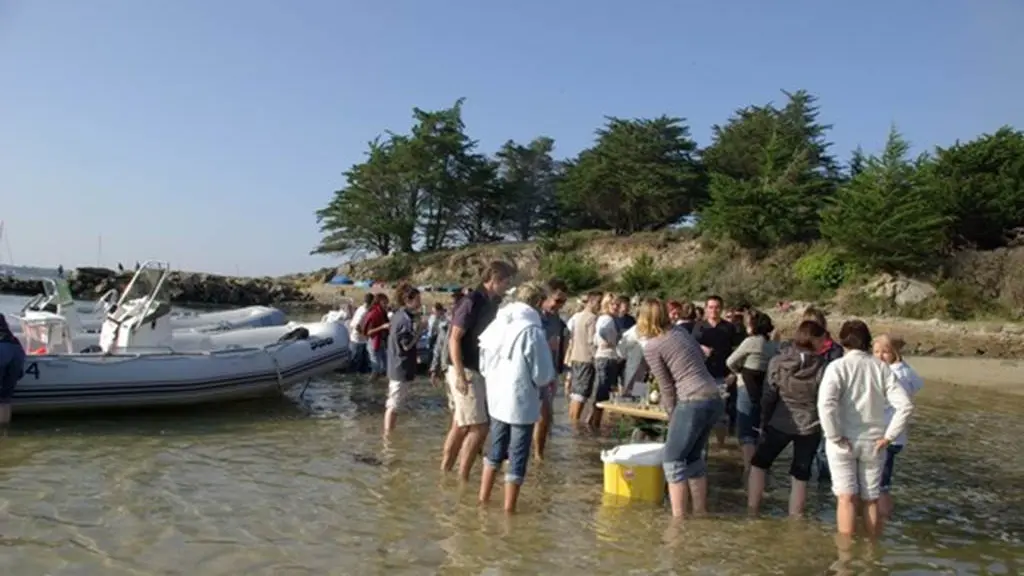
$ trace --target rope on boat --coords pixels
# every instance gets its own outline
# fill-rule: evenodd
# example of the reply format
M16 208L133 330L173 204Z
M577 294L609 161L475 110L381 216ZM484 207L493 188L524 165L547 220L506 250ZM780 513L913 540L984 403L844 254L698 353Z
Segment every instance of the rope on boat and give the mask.
M284 387L283 380L279 364L277 358L273 355L269 348L264 348L264 351L272 361L275 370L277 381L278 386L280 394L284 394Z

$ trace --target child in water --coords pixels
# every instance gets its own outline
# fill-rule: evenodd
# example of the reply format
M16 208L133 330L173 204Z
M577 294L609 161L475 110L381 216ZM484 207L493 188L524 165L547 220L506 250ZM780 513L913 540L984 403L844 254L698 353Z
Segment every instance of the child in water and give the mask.
M911 399L923 388L923 381L913 368L903 360L902 352L905 342L896 336L882 335L875 339L873 343L873 353L875 357L888 364ZM887 452L883 472L879 502L879 513L887 519L891 516L893 509L893 504L890 493L895 456L901 452L907 441L907 435L905 431L898 439L886 448ZM894 412L891 406L886 409L887 423L891 420Z

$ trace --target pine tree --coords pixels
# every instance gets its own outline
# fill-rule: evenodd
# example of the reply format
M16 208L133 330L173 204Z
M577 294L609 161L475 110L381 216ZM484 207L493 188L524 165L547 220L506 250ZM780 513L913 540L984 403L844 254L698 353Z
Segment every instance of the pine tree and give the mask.
M931 190L919 172L917 164L908 159L909 144L893 126L882 155L864 158L862 169L835 195L830 207L823 213L821 227L823 236L844 253L845 260L865 268L893 272L911 272L925 268L941 255L947 244L945 229L947 224L939 206L930 198Z

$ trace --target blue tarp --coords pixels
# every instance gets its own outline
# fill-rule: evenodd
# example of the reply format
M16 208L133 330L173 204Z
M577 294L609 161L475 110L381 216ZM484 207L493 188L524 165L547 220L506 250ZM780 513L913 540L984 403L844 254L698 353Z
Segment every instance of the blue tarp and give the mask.
M330 284L341 285L350 285L354 282L347 276L338 274L334 276L330 281Z

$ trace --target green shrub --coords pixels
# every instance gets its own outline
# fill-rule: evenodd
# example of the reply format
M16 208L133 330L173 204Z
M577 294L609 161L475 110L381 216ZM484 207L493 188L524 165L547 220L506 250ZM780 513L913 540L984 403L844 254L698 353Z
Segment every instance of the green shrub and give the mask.
M847 266L837 255L826 249L812 250L794 263L794 271L797 279L803 283L821 290L836 290L847 280Z
M602 280L599 267L593 259L574 253L551 253L544 256L541 261L541 270L545 275L558 277L566 282L571 293L579 293L599 286Z
M414 259L412 255L401 253L386 256L374 269L375 280L380 280L386 282L394 282L407 279L411 276L414 270Z
M626 268L621 272L620 286L622 290L628 294L647 294L657 291L662 285L661 271L655 266L654 259L646 253L639 256Z

